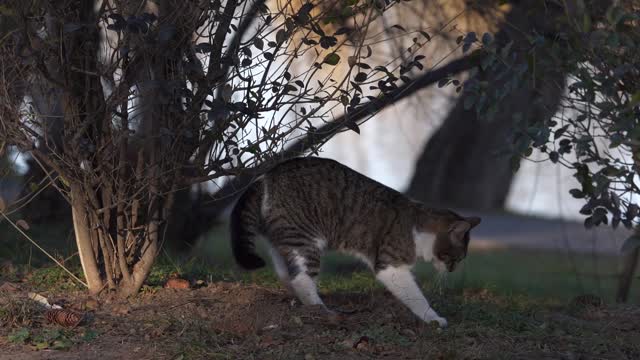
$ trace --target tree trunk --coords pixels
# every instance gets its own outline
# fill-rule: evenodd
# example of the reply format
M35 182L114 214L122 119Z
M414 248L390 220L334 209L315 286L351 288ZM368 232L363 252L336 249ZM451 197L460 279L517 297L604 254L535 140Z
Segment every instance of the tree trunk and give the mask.
M515 89L511 89L501 103L497 104L497 110L493 119L479 118L474 108L465 110L465 100L471 93L464 92L441 126L428 142L416 165L416 170L407 193L416 200L435 205L480 209L498 209L503 208L513 176L509 155L497 155L509 149L514 127L514 115L519 116L526 122L544 122L550 119L555 113L565 86L566 74L558 70L557 63L550 59L535 59L535 75L530 76ZM522 1L514 4L496 37L497 44L502 45L512 41L519 62L526 62L529 55L523 47L528 43L524 35L536 31L551 40L555 34L553 19L563 14L559 9L551 9L536 1ZM496 75L505 69L498 69L475 74L471 79L487 83L487 92L494 93L504 90L505 83L511 79L498 79Z
M103 288L103 281L99 270L97 261L98 255L94 250L94 245L91 239L89 221L86 215L88 215L84 192L81 186L77 185L71 185L71 198L72 214L74 230L79 257L83 271L90 293L95 294L99 293Z
M627 254L623 258L623 262L622 269L619 280L617 293L616 298L617 303L626 303L628 300L633 278L637 267L640 254L640 248L637 248ZM640 232L637 227L635 232L638 233Z

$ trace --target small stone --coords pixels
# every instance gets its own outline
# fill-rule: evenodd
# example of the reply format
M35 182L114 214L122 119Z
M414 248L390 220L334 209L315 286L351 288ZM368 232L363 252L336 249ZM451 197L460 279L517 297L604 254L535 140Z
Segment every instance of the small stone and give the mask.
M125 315L129 314L131 309L130 308L128 305L121 305L115 308L115 313L119 314L120 315Z
M408 336L406 337L414 338L416 337L416 333L412 330L410 329L404 329L401 331L403 335Z
M363 336L357 341L356 341L353 347L358 350L363 351L365 351L369 349L371 340L368 336Z

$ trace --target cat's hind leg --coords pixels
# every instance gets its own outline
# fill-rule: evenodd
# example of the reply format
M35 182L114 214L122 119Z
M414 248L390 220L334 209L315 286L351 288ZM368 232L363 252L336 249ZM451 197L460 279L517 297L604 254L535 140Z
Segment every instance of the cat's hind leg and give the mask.
M269 246L269 251L275 271L279 279L284 286L291 295L295 295L294 291L291 284L291 278L287 266L283 257L278 250L271 246Z
M292 249L287 257L288 263L288 267L291 279L290 284L295 294L304 305L320 305L326 308L318 293L316 282L316 278L319 272L319 257L315 254Z
M395 297L401 301L416 315L421 319L426 322L436 321L442 327L447 327L447 320L440 316L434 311L418 286L409 268L405 267L400 267L388 266L376 273L376 277Z

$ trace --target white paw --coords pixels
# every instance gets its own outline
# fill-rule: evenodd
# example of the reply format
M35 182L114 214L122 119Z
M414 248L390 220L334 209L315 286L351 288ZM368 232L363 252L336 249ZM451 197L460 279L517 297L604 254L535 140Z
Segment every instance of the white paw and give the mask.
M440 328L446 328L448 325L447 321L445 318L435 315L437 316L433 316L426 319L424 320L428 323L435 321L437 322Z

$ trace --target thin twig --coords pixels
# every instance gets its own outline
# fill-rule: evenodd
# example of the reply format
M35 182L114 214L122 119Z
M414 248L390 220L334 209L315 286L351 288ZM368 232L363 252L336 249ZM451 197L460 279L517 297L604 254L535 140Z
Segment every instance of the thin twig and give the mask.
M60 262L54 257L39 245L32 239L18 226L9 218L3 213L5 212L0 212L0 216L1 215L19 232L29 241L47 256L52 260L65 271L74 279L80 283L87 288L89 287L85 282L80 279L68 269Z

